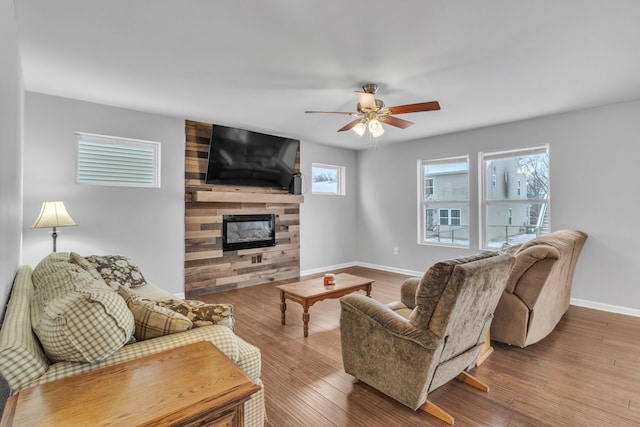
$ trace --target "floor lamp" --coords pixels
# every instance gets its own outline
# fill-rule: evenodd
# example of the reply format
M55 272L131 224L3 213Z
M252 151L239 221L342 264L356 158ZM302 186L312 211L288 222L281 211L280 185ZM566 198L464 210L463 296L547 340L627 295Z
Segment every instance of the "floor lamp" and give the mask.
M73 226L77 225L67 211L62 201L46 201L43 202L41 211L31 228L53 228L52 234L53 244L53 252L56 252L57 227Z

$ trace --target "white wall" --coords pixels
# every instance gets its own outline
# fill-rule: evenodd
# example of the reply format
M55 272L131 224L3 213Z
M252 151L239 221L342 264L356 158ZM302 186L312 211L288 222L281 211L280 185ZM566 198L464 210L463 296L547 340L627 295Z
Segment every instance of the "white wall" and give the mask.
M304 194L304 201L300 209L301 235L301 274L308 274L313 272L330 270L356 261L357 196L359 184L357 172L356 153L350 150L302 141L301 146L301 171L304 176L303 186ZM311 163L319 163L346 167L346 192L344 196L323 195L311 193Z
M0 0L0 71L0 130L0 234L2 241L0 245L0 310L0 317L4 312L4 308L20 258L21 231L22 225L21 183L22 165L22 131L23 109L23 81L17 39L17 29L13 0Z
M35 93L27 92L25 100L24 151L24 201L23 256L24 262L35 265L52 250L52 240L48 230L30 228L45 200L62 200L78 226L59 228L58 251L73 251L82 255L95 254L120 254L128 256L139 265L146 279L173 293L184 293L184 157L185 143L184 120ZM76 163L76 131L155 141L161 142L161 189L154 189L86 185L75 183Z
M478 224L472 221L471 250L417 245L417 160L447 157L469 153L471 189L476 189L478 181L478 151L489 151L550 144L551 206L551 229L577 228L589 234L575 273L572 296L575 301L598 308L608 308L635 314L640 313L640 280L637 274L637 257L640 232L635 215L640 209L640 198L635 190L640 149L640 101L513 123L379 148L375 152L363 151L358 153L359 192L358 253L359 262L400 270L421 272L438 260L474 253L478 250ZM471 215L477 218L478 206L478 191L471 191ZM400 247L400 256L392 255L392 247Z

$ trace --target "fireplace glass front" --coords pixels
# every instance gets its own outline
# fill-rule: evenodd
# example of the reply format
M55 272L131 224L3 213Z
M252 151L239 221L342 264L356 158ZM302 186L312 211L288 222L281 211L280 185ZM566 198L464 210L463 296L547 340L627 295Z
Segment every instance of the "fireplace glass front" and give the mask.
M275 214L256 214L252 215L223 215L223 251L228 251L275 246Z

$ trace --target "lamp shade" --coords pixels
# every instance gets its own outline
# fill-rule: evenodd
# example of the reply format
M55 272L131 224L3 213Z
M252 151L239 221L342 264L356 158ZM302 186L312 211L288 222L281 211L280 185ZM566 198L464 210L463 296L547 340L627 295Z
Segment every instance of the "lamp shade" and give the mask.
M43 202L41 211L31 228L53 228L58 227L73 226L77 225L67 211L62 201L46 201Z

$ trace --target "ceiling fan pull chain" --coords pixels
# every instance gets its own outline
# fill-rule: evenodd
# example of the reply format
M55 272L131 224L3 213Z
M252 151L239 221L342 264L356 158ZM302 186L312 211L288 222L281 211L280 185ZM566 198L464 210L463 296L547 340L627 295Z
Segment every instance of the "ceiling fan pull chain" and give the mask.
M370 132L369 135L369 145L368 149L371 150L376 151L377 149L377 138L374 138Z

